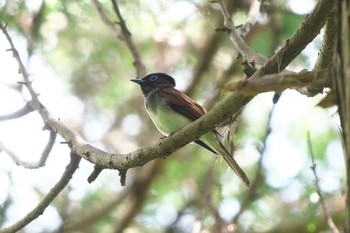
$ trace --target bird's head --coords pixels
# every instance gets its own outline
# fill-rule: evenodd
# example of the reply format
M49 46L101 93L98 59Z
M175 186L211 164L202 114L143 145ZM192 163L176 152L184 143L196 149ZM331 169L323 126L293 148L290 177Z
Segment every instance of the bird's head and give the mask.
M135 79L130 80L140 85L144 96L147 96L147 94L156 89L158 89L170 87L175 87L176 84L174 78L164 73L152 73L140 79L139 78Z

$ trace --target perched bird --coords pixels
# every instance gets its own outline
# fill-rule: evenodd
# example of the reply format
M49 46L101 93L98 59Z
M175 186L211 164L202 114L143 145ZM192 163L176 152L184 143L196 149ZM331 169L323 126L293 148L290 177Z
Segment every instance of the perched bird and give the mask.
M207 111L201 106L184 93L174 88L175 86L175 79L164 73L152 73L141 79L132 79L132 81L140 85L143 94L145 98L145 107L149 116L159 131L166 136L184 127L204 115ZM215 129L202 136L194 142L216 154L220 154L226 162L243 182L246 187L249 187L250 183L248 178L244 172L219 139L220 133Z

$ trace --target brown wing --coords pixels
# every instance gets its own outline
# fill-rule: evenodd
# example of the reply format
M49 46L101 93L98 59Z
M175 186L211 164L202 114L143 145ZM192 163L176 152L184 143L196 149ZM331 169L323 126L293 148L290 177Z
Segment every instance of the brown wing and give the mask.
M185 94L173 88L164 88L158 91L159 94L169 106L170 107L175 111L185 116L191 120L194 121L196 120L202 116L207 112L203 107L194 101L188 96Z
M208 112L200 105L190 98L190 97L183 93L173 88L163 88L158 92L160 96L164 99L164 101L168 103L169 107L170 107L175 111L185 116L193 121L197 120L199 118ZM195 143L216 154L218 153L215 151L201 140L196 140ZM219 134L217 130L215 128L213 131L215 134Z

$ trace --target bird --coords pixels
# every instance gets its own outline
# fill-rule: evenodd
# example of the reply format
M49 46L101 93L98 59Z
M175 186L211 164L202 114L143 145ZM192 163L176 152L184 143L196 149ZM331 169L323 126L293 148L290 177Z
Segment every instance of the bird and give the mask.
M206 109L189 97L189 96L175 88L176 84L175 79L166 73L151 73L142 78L131 79L131 81L140 85L144 98L144 103L146 111L156 127L165 137L177 131L206 114L207 113ZM247 188L251 187L248 177L235 160L229 151L228 151L220 140L220 134L216 128L211 131L203 135L197 140L194 142L215 154L220 155L229 166L236 174Z

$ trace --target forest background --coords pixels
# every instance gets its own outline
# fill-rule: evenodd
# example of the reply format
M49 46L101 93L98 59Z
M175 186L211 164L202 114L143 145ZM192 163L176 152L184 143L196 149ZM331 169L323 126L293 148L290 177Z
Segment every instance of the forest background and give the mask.
M143 1L76 1L47 0L43 1L4 1L0 2L1 35L0 44L0 232L250 232L344 232L349 218L345 211L350 205L346 200L348 195L347 164L349 160L349 94L350 64L346 57L349 53L349 21L349 1L296 1L203 1L199 0ZM165 72L176 78L177 88L185 92L213 113L203 120L202 126L194 125L163 140L144 110L142 92L129 80L151 72ZM218 125L235 158L248 175L253 185L247 190L228 167L213 154L193 144L183 146Z

